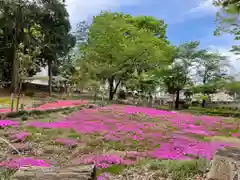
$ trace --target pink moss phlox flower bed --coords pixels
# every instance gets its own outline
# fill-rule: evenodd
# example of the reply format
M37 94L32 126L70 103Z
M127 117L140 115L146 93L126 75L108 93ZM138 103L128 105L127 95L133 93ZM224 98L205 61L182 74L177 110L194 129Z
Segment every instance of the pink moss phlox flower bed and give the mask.
M56 142L67 146L74 146L78 144L78 141L71 139L61 138L59 138L55 140Z
M12 111L9 109L7 109L3 108L5 109L0 109L0 113L4 113Z
M52 108L66 107L79 105L86 104L89 102L86 100L60 100L55 102L54 102L41 105L40 107L39 105L39 109Z
M109 178L109 173L105 173L107 172L100 174L97 178L97 180L108 180Z
M160 144L160 148L155 149L154 151L149 154L152 157L163 159L168 159L179 160L188 159L190 158L186 155L193 155L196 157L200 157L205 158L209 160L211 160L216 150L226 147L230 146L231 145L227 143L217 142L203 142L193 139L182 136L175 136L177 137L173 137L171 141L166 143L162 143Z
M94 164L99 168L107 168L113 165L117 165L121 164L126 165L134 164L135 162L131 160L126 160L117 155L110 154L108 155L90 155L82 157L79 161L79 163L84 164Z
M1 167L6 167L15 169L15 168L17 169L24 166L39 166L44 167L48 167L52 166L48 164L43 160L39 160L31 158L16 158L18 159L13 159L8 161L2 162L0 163L0 167L3 166Z
M88 101L86 100L59 100L59 101L48 103L38 106L40 107L34 108L27 108L24 110L46 110L58 108L65 107L72 107L81 105L86 104L88 104ZM0 109L0 113L5 113L10 112L10 109Z
M203 136L212 136L217 134L211 130L224 127L218 125L222 123L223 119L219 117L201 116L195 116L185 113L174 113L167 111L158 110L150 108L121 105L113 105L94 109L84 109L64 119L54 122L30 122L25 125L40 128L55 128L72 129L81 134L97 134L102 135L102 137L109 141L118 141L124 145L138 142L140 144L146 141L151 142L152 149L144 153L151 157L163 159L189 159L189 155L197 156L209 159L211 159L216 150L230 145L225 143L200 141L196 139L187 138L186 136L190 134ZM96 162L100 166L104 167L111 163L115 164L122 163L127 163L119 157L114 157L110 156L110 161L108 156L101 156L96 159L91 159L90 157L91 162ZM147 121L132 117L130 117L137 113L144 118L148 116ZM165 126L161 125L161 122L166 122L172 127ZM156 145L161 145L157 149ZM173 133L179 134L174 136Z
M10 126L17 127L19 124L19 122L10 120L0 120L0 129L2 127L6 127Z
M12 139L13 138L17 140L24 141L26 138L27 137L31 136L30 135L30 133L26 132L19 132L19 133L12 135Z
M235 133L231 135L234 137L240 137L240 133Z

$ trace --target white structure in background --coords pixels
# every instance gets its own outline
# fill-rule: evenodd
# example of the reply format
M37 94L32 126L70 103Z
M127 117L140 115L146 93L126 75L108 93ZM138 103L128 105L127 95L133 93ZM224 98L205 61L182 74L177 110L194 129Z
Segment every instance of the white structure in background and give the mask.
M229 102L234 101L234 98L228 94L224 92L220 92L212 95L211 96L212 101L222 101L227 102L228 101Z
M39 77L42 76L40 77L47 76L48 76L48 67L44 67L46 68L41 68L41 71L34 76L32 77ZM35 84L48 85L48 80L35 80L31 81L31 83Z
M234 101L234 98L231 96L224 92L221 92L211 95L212 101ZM159 88L157 94L156 92L155 97L158 99L162 99L168 101L172 101L172 96L167 93ZM44 67L46 68L41 68L41 72L37 73L35 76L48 76L48 67ZM37 84L48 85L48 81L46 80L34 80L30 83ZM101 90L106 92L108 89L108 83L106 80L105 86L104 84L101 88ZM239 73L234 76L234 77L236 81L240 81L240 73ZM185 99L184 92L180 92L180 99ZM197 95L192 98L194 99L201 99L201 95ZM118 90L121 89L121 85L120 85ZM114 83L114 88L115 86L115 81ZM125 88L123 87L122 87L123 89Z
M234 77L235 80L240 82L240 73L237 73Z

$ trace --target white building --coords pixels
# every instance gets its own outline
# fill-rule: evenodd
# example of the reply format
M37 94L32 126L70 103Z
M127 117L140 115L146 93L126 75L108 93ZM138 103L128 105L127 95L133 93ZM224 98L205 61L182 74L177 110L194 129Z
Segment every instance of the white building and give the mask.
M33 75L33 77L37 76L35 77L42 77L46 76L44 77L48 76L48 67L44 67L46 68L41 68L41 71L34 76ZM31 83L35 84L48 85L48 80L35 80L31 81Z

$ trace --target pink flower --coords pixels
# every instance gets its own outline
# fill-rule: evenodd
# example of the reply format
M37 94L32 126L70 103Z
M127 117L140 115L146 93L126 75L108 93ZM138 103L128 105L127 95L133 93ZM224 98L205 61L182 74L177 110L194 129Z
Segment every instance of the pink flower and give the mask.
M30 133L26 132L20 132L12 136L14 138L17 140L24 141L26 137L30 136Z
M91 155L83 157L80 159L79 163L88 164L96 164L97 167L102 168L106 168L114 164L133 164L133 161L127 160L122 159L121 157L116 155L110 154L108 155Z
M59 101L53 102L44 104L39 106L40 107L34 108L26 108L26 110L45 110L57 108L66 107L71 107L78 106L84 104L88 104L88 101L86 100L61 100ZM3 113L10 112L10 109L0 109L0 113Z
M10 120L0 120L0 128L3 127L11 126L15 126L15 127L19 125L19 122L14 121Z
M134 135L130 137L133 138L131 139L138 141L144 140L145 139L136 135Z
M234 137L240 137L240 134L239 133L235 133L231 135Z
M109 174L107 173L104 173L100 174L97 178L97 180L108 180L109 178Z
M30 158L17 158L19 159L15 159L3 162L0 163L0 166L4 167L13 168L19 168L25 166L36 166L49 167L50 165L44 162L46 161L42 160L38 160Z

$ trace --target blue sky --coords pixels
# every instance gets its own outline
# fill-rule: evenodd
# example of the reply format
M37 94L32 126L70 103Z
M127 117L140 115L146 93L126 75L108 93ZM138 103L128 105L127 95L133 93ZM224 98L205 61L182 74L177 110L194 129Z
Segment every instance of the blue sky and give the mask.
M186 41L197 40L201 42L201 48L205 48L210 50L219 52L229 57L233 67L232 71L236 72L240 72L240 60L237 61L237 56L229 52L230 49L233 44L237 44L230 35L224 35L220 37L215 37L213 34L216 26L214 20L215 22L215 16L217 9L212 6L212 0L171 0L167 1L159 0L67 0L67 7L70 15L70 19L73 29L79 21L84 20L90 21L93 15L97 15L101 10L106 10L117 11L126 13L130 14L134 16L139 15L146 15L153 16L159 19L162 19L168 24L167 35L172 44L177 45L186 42Z

